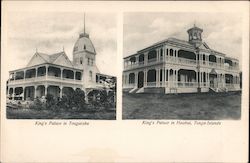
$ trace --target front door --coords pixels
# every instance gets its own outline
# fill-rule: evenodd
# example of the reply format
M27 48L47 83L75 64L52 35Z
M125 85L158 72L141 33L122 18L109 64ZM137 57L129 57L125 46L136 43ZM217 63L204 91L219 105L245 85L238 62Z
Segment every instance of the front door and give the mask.
M217 75L213 74L211 74L209 75L210 87L215 88L217 85L217 77L216 79Z
M138 75L138 88L142 88L144 85L144 73L143 72L139 72Z

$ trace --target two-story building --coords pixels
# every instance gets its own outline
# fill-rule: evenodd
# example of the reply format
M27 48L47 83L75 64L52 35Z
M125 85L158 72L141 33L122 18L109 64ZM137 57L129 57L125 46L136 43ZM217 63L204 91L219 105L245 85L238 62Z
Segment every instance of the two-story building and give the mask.
M204 42L202 40L202 34L203 30L195 26L187 31L189 40L187 41L171 38L158 42L141 50L134 54L124 58L123 85L123 90L132 93L152 92L159 93L181 93L204 92L212 91L217 92L231 91L240 90L240 72L238 59L229 57L225 54L212 49Z
M69 59L64 51L58 53L52 54L47 54L36 51L32 58L28 63L26 67L11 71L9 73L10 76L7 82L7 95L8 99L13 100L34 100L32 99L37 98L46 97L48 93L56 97L61 98L66 91L70 91L78 89L84 90L87 98L88 93L96 89L108 89L108 87L112 87L112 84L115 84L116 80L114 76L107 75L100 73L96 65L96 51L92 42L89 37L89 34L86 33L84 27L84 32L80 34L74 46L73 51L73 62Z

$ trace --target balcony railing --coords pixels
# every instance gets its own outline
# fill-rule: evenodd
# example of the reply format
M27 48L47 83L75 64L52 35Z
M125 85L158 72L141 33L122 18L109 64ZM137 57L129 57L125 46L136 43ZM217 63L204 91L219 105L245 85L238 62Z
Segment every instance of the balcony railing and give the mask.
M47 76L42 76L30 78L28 78L17 80L10 80L9 83L10 85L14 84L12 85L17 84L23 84L32 82L45 81L50 81L61 82L73 84L75 83L76 84L81 84L82 82L82 80L71 79L69 78L64 78L53 76L49 76L49 75Z
M125 84L124 83L123 88L134 88L135 87L135 83L131 83L129 84Z
M188 65L195 66L197 65L197 61L195 60L185 58L169 56L166 56L165 60L164 61L164 57L160 57L158 61L157 58L153 58L146 61L136 62L131 63L133 64L125 65L125 69L137 68L143 66L149 65L162 62L165 61L168 63L176 63L184 65ZM208 66L214 68L223 68L227 70L239 70L239 67L228 66L224 66L226 65L215 62L205 61L201 60L203 61L199 61L200 65Z
M177 59L178 63L179 63L187 65L197 65L196 60L189 59L179 58L178 57L178 61Z
M199 83L195 82L180 82L182 81L178 82L178 87L185 87L183 88L188 87L197 87L198 85L197 84Z

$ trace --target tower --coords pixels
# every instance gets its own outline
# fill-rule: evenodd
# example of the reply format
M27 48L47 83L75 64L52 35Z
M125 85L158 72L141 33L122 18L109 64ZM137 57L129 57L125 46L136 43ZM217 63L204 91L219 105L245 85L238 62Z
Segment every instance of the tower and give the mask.
M199 47L202 43L202 34L203 30L202 29L195 26L195 25L194 23L194 27L191 28L187 31L189 36L189 42L195 46L195 47Z
M73 51L73 62L74 66L78 68L83 69L83 76L84 86L85 88L92 87L95 82L95 77L98 72L96 65L96 52L93 44L92 41L91 41L88 33L86 33L85 28L85 13L84 15L84 32L79 34L79 36L74 46Z

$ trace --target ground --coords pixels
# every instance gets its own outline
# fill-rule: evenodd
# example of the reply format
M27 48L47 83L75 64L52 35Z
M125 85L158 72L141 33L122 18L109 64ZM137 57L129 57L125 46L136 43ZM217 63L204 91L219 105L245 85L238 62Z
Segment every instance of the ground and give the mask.
M115 120L116 118L116 114L115 110L109 110L91 111L86 112L72 111L59 111L61 112L50 110L44 110L24 109L19 109L21 108L15 109L7 108L7 118L10 119L85 119L104 120Z
M236 120L241 118L241 92L219 93L213 93L191 94L179 94L175 95L157 94L130 94L123 91L123 119L169 119L192 120L221 120L232 119Z

